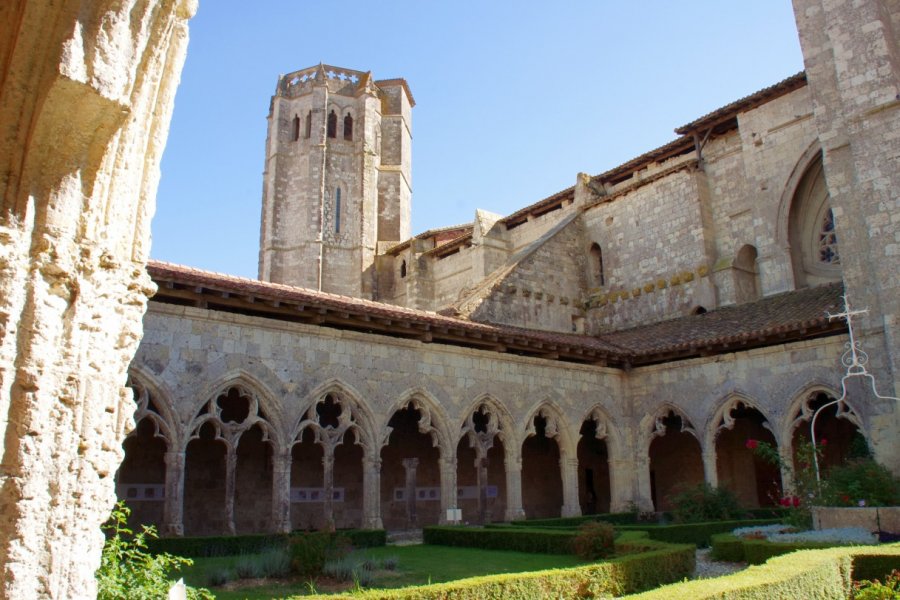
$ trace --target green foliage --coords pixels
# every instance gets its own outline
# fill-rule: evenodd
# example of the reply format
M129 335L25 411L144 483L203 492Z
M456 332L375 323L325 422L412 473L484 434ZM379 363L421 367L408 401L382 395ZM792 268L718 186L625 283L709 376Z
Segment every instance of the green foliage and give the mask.
M742 562L745 560L742 539L729 533L722 533L711 536L710 540L711 552L711 558L716 561L735 562Z
M889 600L900 599L900 570L894 570L885 579L883 584L878 579L872 580L865 580L854 583L851 600Z
M762 564L773 557L800 550L834 547L835 543L819 542L773 542L763 539L745 539L726 533L711 536L712 556L715 560L735 562L745 561L751 564ZM876 566L873 571L879 572L882 567Z
M275 548L287 548L290 544L290 539L297 536L311 535L311 533L298 531L290 534L250 534L230 536L216 536L165 538L148 540L148 547L152 553L161 553L165 552L193 558L200 557L228 556L246 554L254 554ZM347 529L349 530L338 530L340 534L350 540L350 544L355 548L366 548L386 545L386 531L379 530Z
M717 520L735 519L742 514L736 498L732 492L724 488L714 488L705 483L695 486L683 488L668 499L674 507L673 516L676 522L683 523L707 522Z
M170 574L192 564L192 560L164 553L155 555L148 552L147 540L157 538L154 526L142 526L142 532L135 534L126 525L131 512L124 502L119 502L114 509L109 520L102 528L111 534L104 545L100 567L96 574L99 600L114 600L125 598L137 600L165 598L173 582L169 580ZM192 599L214 599L208 590L188 588L188 597Z
M549 529L529 529L518 527L496 528L487 529L452 526L435 526L422 529L425 544L468 547L536 553L559 554L569 554L573 552L572 542L575 536L575 531L556 531Z
M827 478L827 484L822 503L828 506L857 506L862 502L867 506L892 506L900 504L900 478L895 477L888 469L869 458L853 459L844 465L830 469Z
M573 547L576 555L585 560L594 561L611 555L615 552L614 539L614 529L611 524L600 522L588 522L581 525L573 541Z
M625 524L636 524L638 521L638 511L629 512L589 515L574 517L568 517L544 519L537 519L513 521L510 524L514 526L527 527L553 527L572 528L577 527L586 522L603 521L614 525Z
M778 523L778 519L761 519L753 520L714 521L702 523L679 524L656 526L617 526L618 531L625 531L642 530L646 531L651 539L671 543L691 543L699 547L705 547L709 545L711 536L721 533L729 532L738 527Z
M326 562L339 560L347 555L351 550L350 538L339 533L314 532L290 536L290 543L291 570L296 574L305 577L314 577L322 574Z
M438 584L389 590L381 589L336 596L316 596L317 600L333 600L337 598L350 598L358 600L433 600L451 598L455 600L507 599L514 600L532 600L536 598L553 598L565 600L580 598L594 598L631 593L688 577L693 572L695 555L694 548L688 545L664 545L660 549L578 567L476 577Z

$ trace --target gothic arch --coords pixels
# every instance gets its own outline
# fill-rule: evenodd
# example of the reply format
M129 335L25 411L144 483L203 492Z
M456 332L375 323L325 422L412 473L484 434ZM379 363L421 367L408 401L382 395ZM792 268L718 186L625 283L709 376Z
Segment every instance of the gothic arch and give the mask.
M621 433L606 409L602 404L597 403L586 411L580 420L579 425L588 420L594 420L597 424L596 438L608 440L611 451L611 458L618 458L623 454L624 450L622 446L623 441Z
M691 420L681 408L669 402L665 402L657 406L653 412L646 413L640 422L640 448L644 451L649 451L650 444L658 437L664 436L668 431L668 426L663 422L669 415L673 414L681 419L681 426L679 431L692 435L703 449L704 443L703 435L694 426Z
M540 416L546 419L545 436L556 440L559 446L561 458L575 458L575 440L569 423L563 411L552 400L542 400L526 414L529 415L525 422L520 441L522 443L530 437L536 434L534 422L536 416Z
M305 428L312 426L321 427L316 421L315 414L317 405L330 395L337 397L343 406L345 403L350 412L341 417L350 421L342 421L343 433L352 429L356 438L355 443L363 446L367 453L377 452L373 413L361 394L350 385L335 378L331 378L321 383L308 394L303 404L306 408L296 421L289 434L288 438L291 444L295 443Z
M165 386L141 368L133 366L129 370L129 378L126 386L133 389L137 405L133 417L135 428L130 431L126 437L130 437L136 433L136 425L144 418L150 418L156 429L154 436L164 440L168 448L174 449L180 447L182 434L179 421L172 410L173 405L170 394Z
M430 435L434 447L438 448L443 458L447 458L453 455L455 449L451 443L452 436L448 427L449 420L440 405L430 393L422 388L413 388L404 392L401 396L385 413L385 420L381 429L380 444L382 448L388 444L393 428L388 424L395 413L406 408L411 407L419 411L420 417L418 424L418 432Z
M508 459L517 442L513 417L502 403L489 394L483 393L475 398L466 408L458 430L458 435L455 441L458 443L464 436L469 435L470 423L472 415L483 407L487 408L489 413L495 416L497 428L495 434L504 445Z
M715 448L716 439L720 431L724 429L732 430L736 420L729 414L741 405L759 412L765 420L763 427L771 432L779 444L781 443L777 430L773 428L773 422L769 415L761 408L759 403L744 393L735 391L726 396L719 404L718 409L714 412L712 417L707 423L704 448Z
M816 394L823 393L835 399L840 397L840 392L830 385L820 382L810 382L791 395L792 399L783 417L781 431L782 439L789 442L792 438L794 431L802 425L808 426L814 411L810 408L809 404ZM857 427L861 434L868 438L860 413L856 410L851 402L846 398L843 402L844 406L837 414L837 418L845 419Z
M822 150L817 139L805 150L795 164L785 183L778 206L775 228L775 243L788 254L790 250L789 233L789 217L794 197L801 180L815 161L821 156Z

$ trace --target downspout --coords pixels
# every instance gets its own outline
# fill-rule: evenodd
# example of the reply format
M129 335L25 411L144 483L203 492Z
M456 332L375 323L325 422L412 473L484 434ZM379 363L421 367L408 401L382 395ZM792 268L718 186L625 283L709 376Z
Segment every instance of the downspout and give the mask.
M317 240L319 244L319 253L317 269L317 290L322 292L323 276L324 250L324 240L325 194L327 155L327 130L328 116L327 112L328 98L327 75L325 77L323 112L322 141L322 157L320 187L320 196L319 227Z

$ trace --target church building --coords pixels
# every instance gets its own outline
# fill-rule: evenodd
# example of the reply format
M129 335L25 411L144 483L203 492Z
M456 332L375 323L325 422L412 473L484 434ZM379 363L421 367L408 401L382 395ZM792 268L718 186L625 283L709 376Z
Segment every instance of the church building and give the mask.
M407 81L321 64L279 77L270 105L264 163L258 281L151 260L148 269L158 288L144 319L144 336L129 373L137 408L116 485L138 520L158 525L163 535L199 535L355 527L401 529L445 522L460 508L462 521L472 523L641 509L665 511L678 488L705 482L732 490L747 508L776 504L792 488L791 475L755 458L747 440L769 441L788 461L809 435L814 410L841 396L848 336L844 297L867 313L853 318L854 333L882 396L900 392L900 84L897 67L899 14L857 13L850 5L795 1L806 70L676 128L673 141L598 174L573 173L574 185L504 216L478 209L470 222L411 233L413 92ZM827 438L825 466L840 463L863 441L879 461L900 473L900 405L852 385L847 400L822 412L815 435Z

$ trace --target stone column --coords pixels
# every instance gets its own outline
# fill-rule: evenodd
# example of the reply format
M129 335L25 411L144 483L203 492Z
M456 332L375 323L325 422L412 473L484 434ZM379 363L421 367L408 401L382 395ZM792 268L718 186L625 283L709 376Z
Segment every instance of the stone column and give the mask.
M522 462L520 456L513 459L507 458L505 462L506 472L506 511L505 520L510 521L524 519L526 515L522 505L522 489L521 480Z
M702 454L704 470L705 482L712 487L718 487L717 459L714 439L711 444L711 448L704 448Z
M165 494L164 498L163 533L168 536L183 536L183 504L184 482L185 452L177 452L167 451L164 456L165 466Z
M475 459L475 464L477 483L478 517L478 522L481 524L488 522L490 518L487 508L488 466L488 460L485 456Z
M291 470L292 453L291 447L273 452L272 479L272 530L276 533L289 533L291 529L290 514L290 488L291 480L290 476Z
M632 460L616 459L610 459L608 462L610 473L610 512L626 512L634 502L637 495L638 486L635 480L635 464Z
M226 454L226 470L225 493L225 525L226 533L233 535L236 533L234 521L235 471L236 473L236 448L229 447Z
M334 487L333 483L334 477L334 447L329 445L325 445L323 455L323 496L323 512L325 527L327 531L334 531L335 527L334 518L334 501L333 503Z
M448 509L457 507L457 466L455 458L442 459L440 461L441 508L441 513L439 517L439 522L443 523L447 522L447 511Z
M788 495L795 493L794 486L793 473L792 469L793 463L792 449L790 443L786 444L780 444L778 449L781 461L780 474L781 472L782 495Z
M406 458L402 462L405 472L405 491L406 501L407 523L407 528L413 528L417 526L416 503L416 486L417 488L416 474L418 463L418 458Z
M383 524L381 513L381 493L380 489L381 477L381 460L365 457L363 461L363 501L364 527L371 529L383 529Z
M561 508L561 513L562 517L577 516L581 514L580 505L578 499L578 488L577 484L578 468L578 463L577 459L571 458L561 458L559 462L563 491L563 504Z

